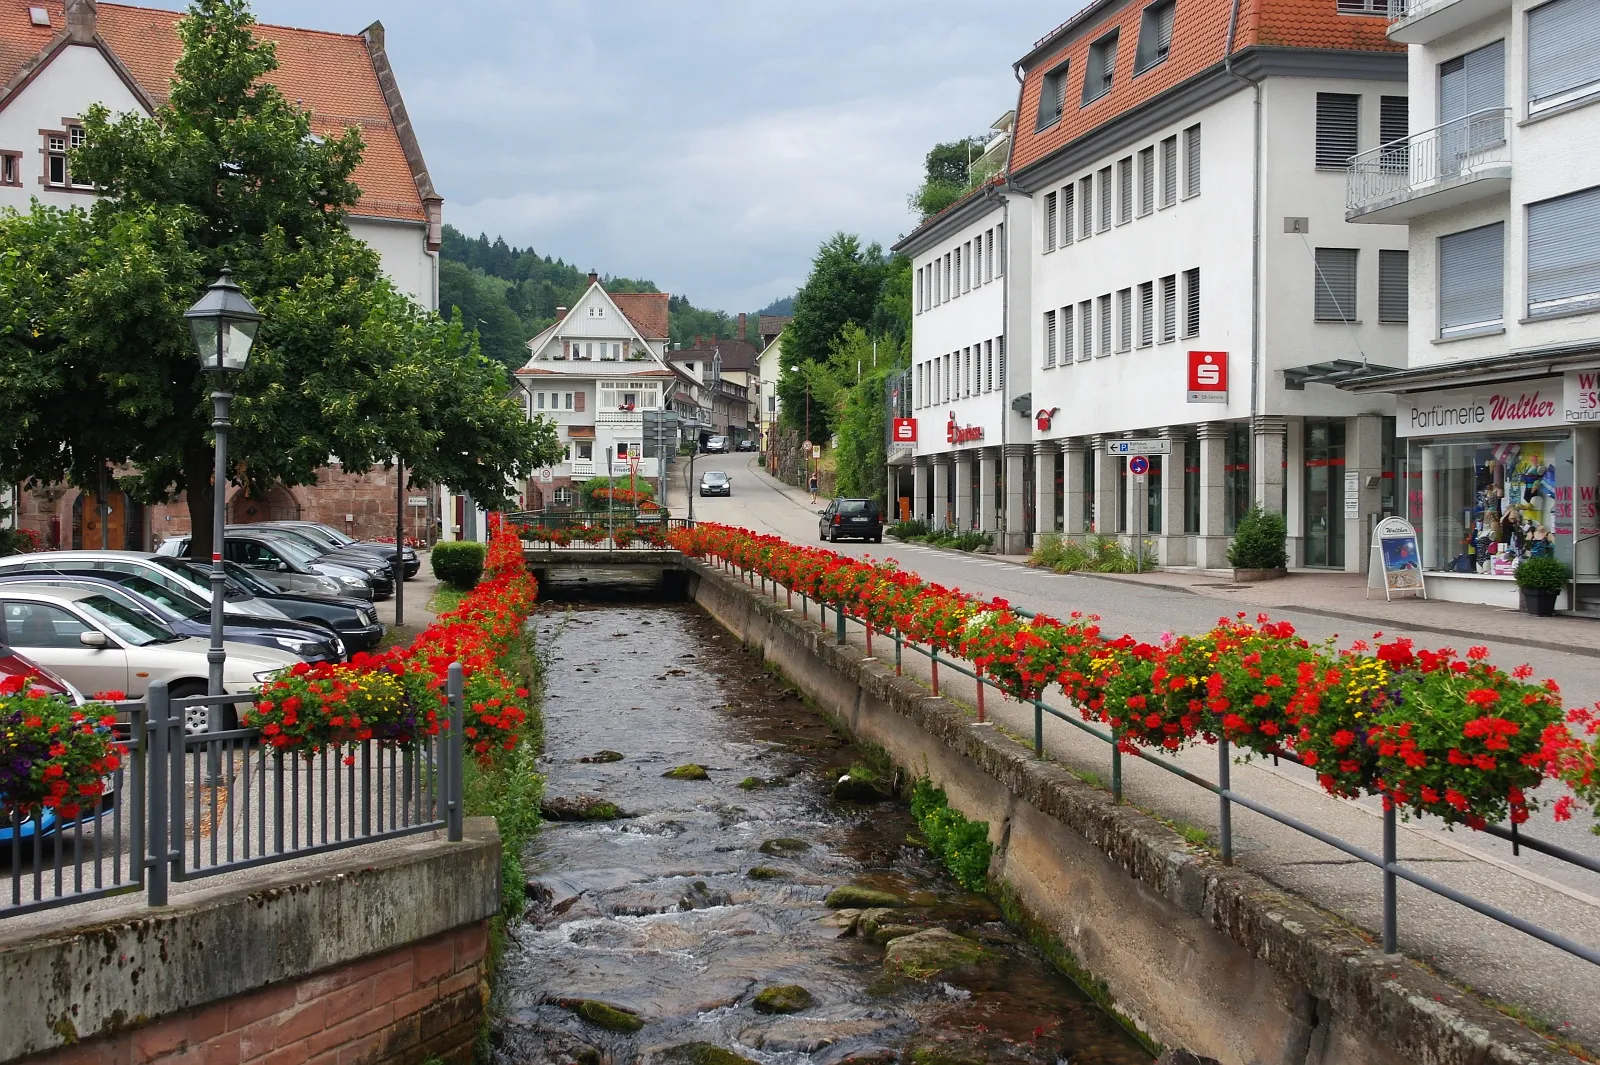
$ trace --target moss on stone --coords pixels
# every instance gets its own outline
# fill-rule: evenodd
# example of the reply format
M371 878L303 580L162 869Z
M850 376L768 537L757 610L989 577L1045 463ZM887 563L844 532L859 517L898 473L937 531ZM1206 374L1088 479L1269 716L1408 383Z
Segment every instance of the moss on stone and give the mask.
M580 759L580 763L593 763L598 764L611 763L623 760L624 754L611 750L600 750L594 754Z
M705 766L691 763L672 768L661 775L667 779L703 781L709 778L708 772Z
M932 928L897 938L888 943L884 965L885 972L919 980L938 978L943 981L977 990L994 987L1003 973L1005 958L982 945L942 928Z
M764 841L759 847L760 853L781 857L788 857L800 854L810 849L810 844L803 840L786 837L780 837Z
M886 908L903 907L907 905L907 901L898 896L886 891L855 885L845 885L834 889L825 899L825 905L832 909L853 908Z
M557 797L546 800L540 804L540 814L547 822L592 822L616 820L626 816L617 805L594 796L583 795L576 798Z
M766 881L782 879L787 875L784 871L774 867L762 865L751 868L747 874L748 878L760 881Z
M595 1000L580 999L563 1001L564 1005L585 1020L601 1028L612 1031L631 1034L643 1028L645 1022L632 1011Z
M662 1052L662 1061L676 1065L758 1065L753 1060L708 1043L695 1042L672 1047Z
M768 987L757 993L754 999L753 1006L757 1012L769 1014L785 1014L797 1012L813 1005L815 1000L809 991L802 986L793 984Z

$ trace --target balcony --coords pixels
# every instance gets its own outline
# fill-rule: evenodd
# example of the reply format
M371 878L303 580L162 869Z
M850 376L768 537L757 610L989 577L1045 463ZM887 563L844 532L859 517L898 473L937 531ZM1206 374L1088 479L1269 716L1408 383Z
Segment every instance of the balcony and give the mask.
M642 411L602 410L595 413L594 420L597 425L630 426L642 426Z
M1388 0L1389 38L1394 41L1409 44L1428 44L1485 19L1511 12L1511 0Z
M1347 170L1347 222L1402 224L1421 216L1508 193L1511 179L1510 108L1494 108L1475 112L1437 127L1354 156Z
M572 459L568 464L570 468L570 476L574 478L586 478L594 476L596 472L596 462L592 459Z

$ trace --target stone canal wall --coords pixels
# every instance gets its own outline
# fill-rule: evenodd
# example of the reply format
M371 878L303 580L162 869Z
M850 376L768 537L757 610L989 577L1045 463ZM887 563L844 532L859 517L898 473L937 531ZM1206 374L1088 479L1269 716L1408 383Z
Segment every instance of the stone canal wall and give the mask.
M168 907L150 908L137 896L86 912L86 904L0 923L0 1062L24 1060L32 1065L181 1063L418 1063L431 1059L468 1063L485 1016L485 958L489 918L499 912L499 841L492 818L469 819L463 843L422 835L224 877L173 895Z
M1231 1065L1340 1065L1572 1063L1576 1060L1406 959L1383 954L1342 922L1246 871L1223 865L1163 825L1088 785L913 681L851 647L730 575L702 563L688 562L691 597L858 740L882 747L897 767L932 778L968 818L988 821L995 850L990 876L1106 990L1114 1008L1163 1045L1184 1048Z

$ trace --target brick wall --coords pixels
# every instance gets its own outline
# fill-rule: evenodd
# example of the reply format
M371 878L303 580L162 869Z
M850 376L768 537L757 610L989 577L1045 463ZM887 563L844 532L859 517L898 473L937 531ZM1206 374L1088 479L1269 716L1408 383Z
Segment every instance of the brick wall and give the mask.
M484 965L488 925L480 921L408 946L202 1007L177 1013L132 1030L28 1058L29 1065L278 1065L402 1065L417 1065L431 1058L469 1063L487 999Z

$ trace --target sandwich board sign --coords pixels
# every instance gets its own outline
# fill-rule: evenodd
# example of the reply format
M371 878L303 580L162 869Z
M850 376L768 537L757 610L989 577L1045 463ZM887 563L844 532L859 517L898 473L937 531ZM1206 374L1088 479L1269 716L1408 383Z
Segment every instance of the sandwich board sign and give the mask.
M1427 599L1416 529L1403 518L1391 516L1378 523L1373 532L1369 568L1368 598L1372 590L1381 587L1387 600L1397 593L1415 594Z

